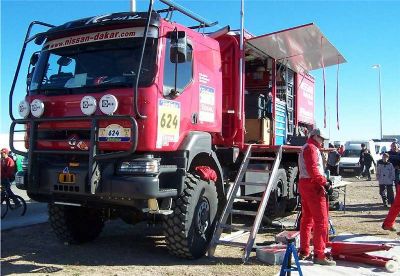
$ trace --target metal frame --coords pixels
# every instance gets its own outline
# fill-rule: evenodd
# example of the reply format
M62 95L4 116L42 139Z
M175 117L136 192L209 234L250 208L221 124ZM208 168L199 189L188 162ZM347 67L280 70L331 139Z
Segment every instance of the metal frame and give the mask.
M10 134L9 141L11 150L20 155L28 157L28 183L34 183L34 181L37 177L37 173L33 168L33 161L38 154L58 154L81 155L89 155L89 165L88 170L90 173L89 180L91 193L94 195L97 184L94 180L93 175L98 165L97 164L98 161L114 159L128 156L135 152L137 146L138 128L136 120L129 116L117 115L112 116L100 115L101 116L85 117L81 116L73 117L53 118L21 119L13 120L10 126ZM72 120L91 121L90 138L90 146L89 151L48 150L35 150L37 138L37 125L42 122L66 121L70 121ZM126 151L121 151L110 153L99 154L97 150L98 146L97 135L98 137L98 124L100 120L129 120L132 126L131 137L132 144L130 149ZM27 152L23 152L15 149L13 142L14 138L15 128L16 124L29 124L29 136L29 148Z
M19 59L15 73L10 91L9 98L9 115L12 121L16 120L15 119L13 112L12 106L13 100L12 102L15 87L18 77L23 58L25 53L26 47L27 44L38 37L44 33L38 33L30 37L31 31L33 26L35 25L39 25L51 28L56 26L54 26L54 25L38 21L32 21L29 26L25 37L24 42Z
M197 15L191 11L169 0L161 0L159 1L168 6L168 8L166 9L158 10L157 13L167 12L167 16L172 17L172 12L176 10L187 16L192 19L200 23L200 25L198 26L192 26L188 28L193 29L195 29L214 26L218 24L218 21L212 22L205 19Z

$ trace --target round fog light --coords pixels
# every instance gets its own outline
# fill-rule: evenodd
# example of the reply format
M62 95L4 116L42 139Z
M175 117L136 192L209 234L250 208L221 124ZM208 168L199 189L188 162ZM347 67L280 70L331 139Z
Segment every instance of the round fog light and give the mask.
M118 107L118 102L117 98L113 95L109 94L102 96L99 103L101 112L105 114L110 115L114 114Z
M80 106L81 110L84 114L89 116L95 113L97 105L96 99L94 97L90 96L85 96L81 99Z
M28 102L24 100L19 103L18 111L20 116L25 119L26 118L28 117L30 111L30 107Z
M33 116L38 118L42 116L44 112L44 104L41 100L37 99L36 99L32 101L30 105L30 109Z

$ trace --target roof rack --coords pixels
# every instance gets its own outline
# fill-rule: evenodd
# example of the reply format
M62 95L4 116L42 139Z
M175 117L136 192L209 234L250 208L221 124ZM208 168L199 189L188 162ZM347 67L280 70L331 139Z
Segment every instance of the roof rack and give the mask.
M218 21L212 22L205 19L197 15L191 11L169 0L160 0L160 2L161 2L168 6L168 8L159 10L157 10L157 13L167 13L167 17L171 18L172 16L172 12L176 10L196 21L200 23L199 24L198 26L194 26L188 27L192 29L197 29L206 27L210 27L214 26L218 24Z

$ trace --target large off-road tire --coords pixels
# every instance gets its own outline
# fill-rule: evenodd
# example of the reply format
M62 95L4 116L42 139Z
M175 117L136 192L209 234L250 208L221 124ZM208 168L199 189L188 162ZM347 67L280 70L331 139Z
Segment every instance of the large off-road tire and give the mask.
M103 216L101 210L83 207L64 206L60 205L49 204L48 207L49 218L50 224L58 239L64 242L72 244L78 244L91 241L98 237L104 226Z
M216 188L214 182L206 182L188 172L185 181L185 186L183 192L178 198L174 199L172 207L173 213L164 218L163 227L167 246L170 253L179 257L191 259L195 259L204 256L208 248L209 243L212 237L216 223L216 218L218 203Z
M298 204L299 199L298 190L298 169L297 165L292 165L294 166L290 166L286 169L287 175L288 187L289 193L289 197L286 208L286 211L291 212L295 210ZM290 195L292 196L290 199Z
M281 168L279 168L277 174L277 183L276 188L272 191L268 201L267 206L265 213L265 214L268 218L272 218L282 216L285 212L287 204L287 197L285 196L285 192L287 192L287 177L285 169Z

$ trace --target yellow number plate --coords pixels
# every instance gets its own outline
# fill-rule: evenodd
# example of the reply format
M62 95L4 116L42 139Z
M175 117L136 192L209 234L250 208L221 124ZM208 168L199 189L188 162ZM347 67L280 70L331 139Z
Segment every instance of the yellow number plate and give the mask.
M76 181L76 175L71 173L60 173L58 177L58 179L59 183L66 184L74 184Z

